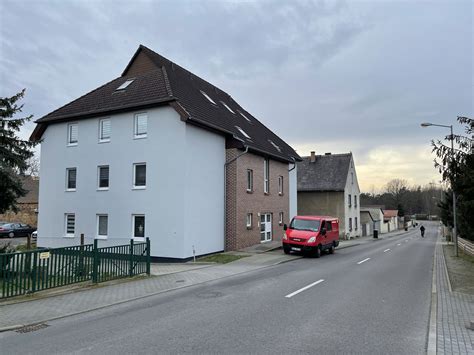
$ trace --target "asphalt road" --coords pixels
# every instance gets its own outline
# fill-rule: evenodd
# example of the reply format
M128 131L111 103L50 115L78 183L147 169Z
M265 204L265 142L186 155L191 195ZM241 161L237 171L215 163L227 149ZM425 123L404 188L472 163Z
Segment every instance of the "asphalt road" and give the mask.
M24 334L13 332L0 333L0 354L99 353L103 354L194 353L376 353L418 354L426 352L429 316L433 258L436 239L436 223L428 225L426 236L422 239L416 230L388 239L336 251L335 255L325 255L319 259L305 258L246 274L158 295L141 300L51 322L47 328Z
M27 238L25 237L10 238L6 237L7 238L0 237L0 246L4 245L9 243L10 245L14 246L27 243Z

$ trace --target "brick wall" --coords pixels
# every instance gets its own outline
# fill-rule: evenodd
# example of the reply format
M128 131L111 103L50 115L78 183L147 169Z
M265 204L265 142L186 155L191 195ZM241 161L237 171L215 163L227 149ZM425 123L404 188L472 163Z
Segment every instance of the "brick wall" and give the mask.
M279 213L283 212L283 223L287 223L291 217L289 213L289 181L288 164L275 161L270 159L270 179L269 194L264 194L264 158L251 153L246 153L227 167L227 214L226 250L234 250L260 243L260 213L272 213L272 240L281 240L283 232L283 226L279 224ZM247 193L247 169L253 169L253 189L252 193ZM227 162L242 152L235 149L227 149ZM252 226L249 230L246 225L246 219L247 213L252 213ZM278 177L283 175L283 195L279 194Z

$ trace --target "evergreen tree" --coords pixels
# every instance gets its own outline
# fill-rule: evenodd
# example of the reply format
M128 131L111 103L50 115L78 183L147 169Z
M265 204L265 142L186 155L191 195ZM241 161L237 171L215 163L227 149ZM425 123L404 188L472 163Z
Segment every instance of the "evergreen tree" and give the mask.
M23 105L19 105L19 100L24 97L25 89L11 97L0 97L0 195L0 214L10 210L16 211L16 202L18 198L26 194L19 176L25 173L28 168L28 160L34 155L33 148L38 143L20 139L17 135L23 125L32 119L32 115L20 118L14 117L22 111Z

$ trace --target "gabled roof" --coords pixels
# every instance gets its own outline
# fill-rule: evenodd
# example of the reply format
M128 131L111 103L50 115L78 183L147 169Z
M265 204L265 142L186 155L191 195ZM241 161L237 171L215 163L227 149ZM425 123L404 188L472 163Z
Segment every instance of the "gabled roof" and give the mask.
M384 217L386 218L397 217L398 215L398 210L383 210Z
M351 153L345 154L315 155L315 162L311 162L311 157L303 157L302 161L297 163L297 187L298 191L344 191L346 185L350 164L352 157Z
M293 149L242 107L225 92L155 52L142 45L138 49L120 77L113 80L36 121L38 124L30 139L39 140L45 128L40 126L60 121L98 116L106 113L169 104L179 113L184 121L218 131L234 139L240 147L248 146L249 150L290 162L301 159ZM126 89L119 91L115 90L127 80L131 78L135 79ZM211 103L203 94L204 91L216 104ZM139 59L142 63L135 65Z

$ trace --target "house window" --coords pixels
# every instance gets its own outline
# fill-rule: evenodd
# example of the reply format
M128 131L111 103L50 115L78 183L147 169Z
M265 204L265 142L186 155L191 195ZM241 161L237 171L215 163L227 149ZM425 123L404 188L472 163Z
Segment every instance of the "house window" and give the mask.
M68 146L76 146L78 143L78 124L76 123L71 123L67 125L68 129Z
M269 192L269 161L268 159L264 159L264 193L268 194Z
M279 195L283 195L283 176L279 176Z
M108 235L108 215L104 214L105 215L97 215L97 237L106 239Z
M354 207L357 207L358 205L357 199L357 195L354 195Z
M352 231L352 218L349 218L349 231Z
M348 206L351 207L352 205L352 201L351 194L349 194L348 197Z
M251 229L252 227L252 221L253 217L252 213L247 213L246 218L246 225L247 229Z
M355 230L358 230L358 217L355 217L354 220Z
M143 215L134 215L132 216L133 230L133 237L136 238L144 238L145 236L145 216Z
M253 170L249 169L247 169L247 192L252 192L253 190Z
M99 142L108 142L110 141L111 129L111 123L110 119L103 119L99 121Z
M77 169L75 168L67 168L66 171L66 190L69 191L75 191L76 189Z
M230 112L233 114L235 114L235 113L227 104L222 101L221 100L222 105Z
M282 225L283 223L284 216L283 212L280 212L279 215L279 225Z
M142 113L140 114L136 114L134 118L134 138L146 138L147 136L147 115L146 113Z
M98 169L98 189L101 190L108 190L109 186L109 166L99 166Z
M137 189L141 189L146 188L146 163L136 163L138 164L134 164L134 173L133 184L133 188Z
M352 171L351 174L351 183L354 184L354 175Z
M74 237L75 233L75 214L65 214L65 236L68 237Z
M210 102L215 105L216 105L216 102L208 95L204 92L205 91L200 90L201 94Z

